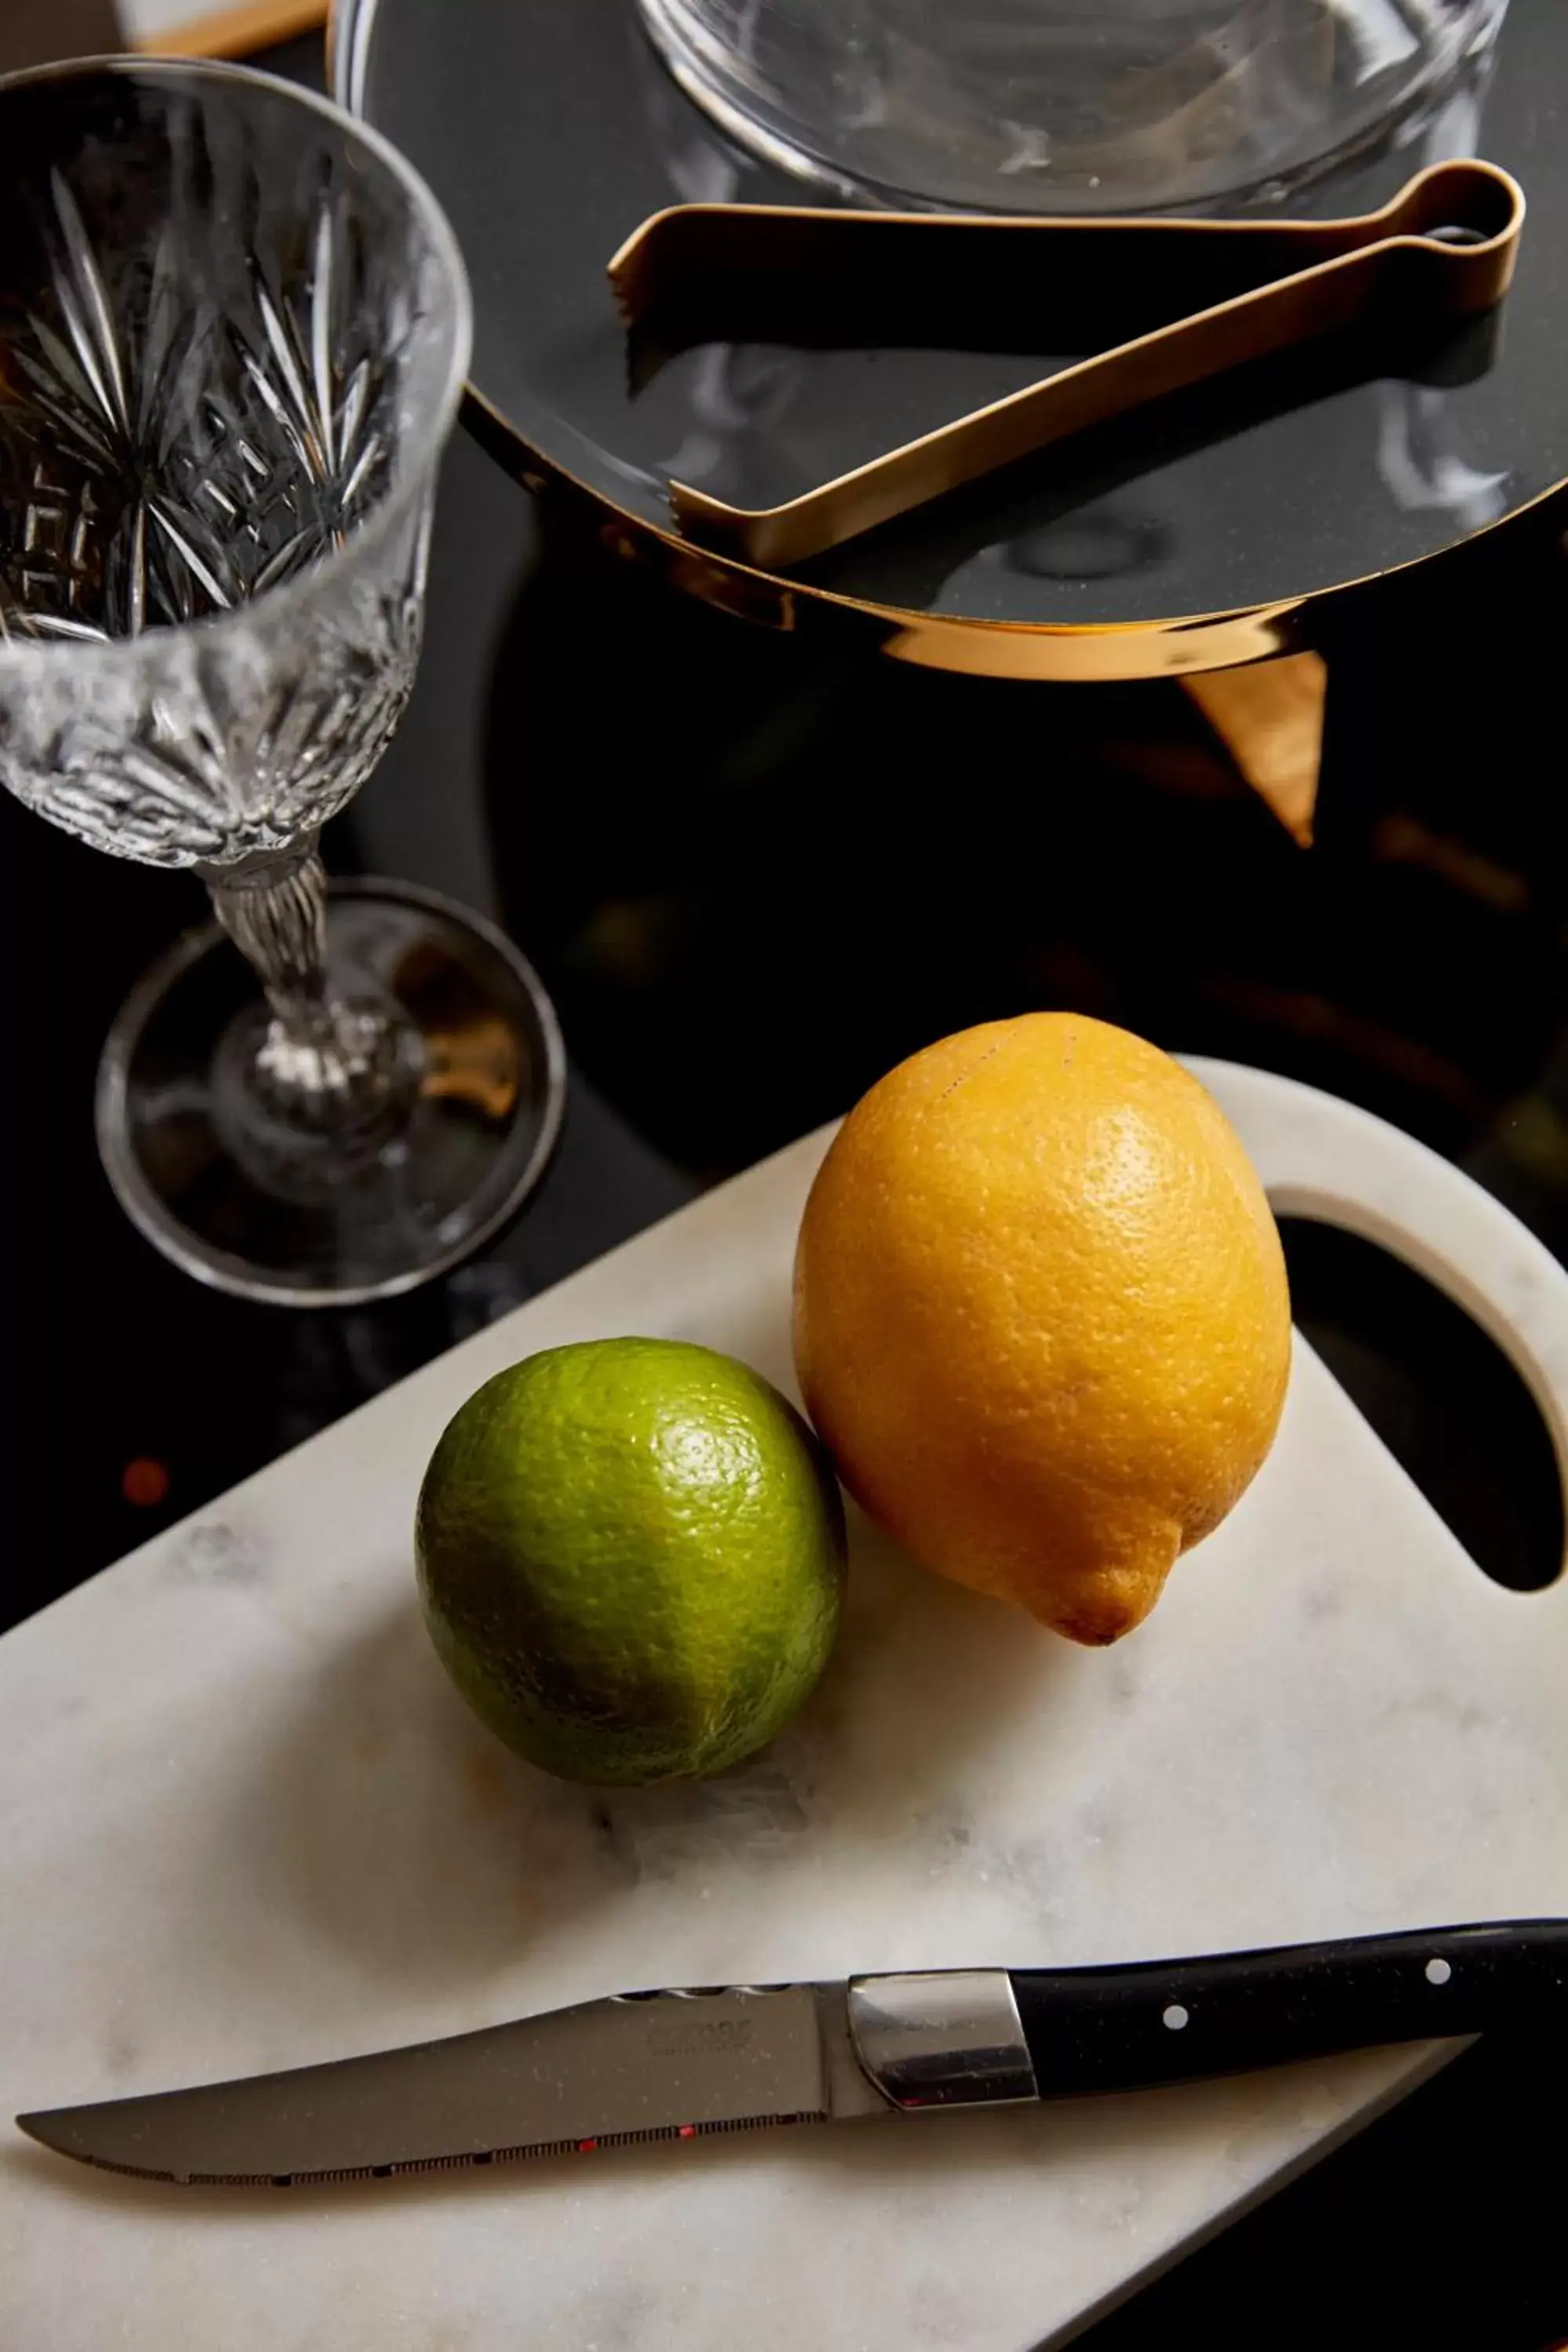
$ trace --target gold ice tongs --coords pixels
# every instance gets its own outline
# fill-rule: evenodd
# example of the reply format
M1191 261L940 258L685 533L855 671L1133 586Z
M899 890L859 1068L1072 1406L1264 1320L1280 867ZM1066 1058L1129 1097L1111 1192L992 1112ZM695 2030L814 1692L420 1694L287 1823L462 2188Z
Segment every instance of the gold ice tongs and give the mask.
M656 213L625 243L608 266L614 292L636 334L666 352L713 341L1017 349L1020 320L1038 349L1040 321L1096 320L1098 353L896 448L774 508L745 510L676 480L668 491L676 528L697 543L759 566L793 565L1059 439L1250 362L1346 330L1424 331L1490 310L1510 288L1526 206L1520 185L1499 166L1465 159L1426 168L1379 212L1333 220L1215 221L1164 218L1017 218L697 204Z

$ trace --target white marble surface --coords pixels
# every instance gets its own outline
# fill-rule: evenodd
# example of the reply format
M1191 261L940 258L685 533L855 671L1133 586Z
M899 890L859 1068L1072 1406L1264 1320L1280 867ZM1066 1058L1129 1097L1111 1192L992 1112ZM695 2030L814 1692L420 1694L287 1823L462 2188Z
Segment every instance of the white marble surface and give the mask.
M708 1788L606 1795L552 1783L510 1757L468 1717L430 1654L414 1608L409 1526L422 1465L447 1415L491 1370L540 1345L625 1330L663 1332L723 1346L787 1383L787 1281L794 1227L822 1139L799 1145L504 1321L0 1642L0 2102L5 2112L326 2058L636 1985L816 1976L858 1969L1108 1959L1568 1907L1568 1586L1530 1598L1498 1591L1473 1567L1304 1347L1276 1454L1231 1522L1184 1564L1149 1624L1110 1654L1070 1649L999 1606L925 1578L858 1528L846 1637L817 1698L762 1761ZM1090 2308L1408 2084L1435 2057L1429 2045L1195 2090L1012 2115L915 2118L313 2193L179 2192L69 2168L0 2126L0 2343L6 2352L904 2352L921 2345L1016 2352L1068 2336ZM1462 1179L1378 1125L1271 1079L1212 1073L1273 1183L1397 1219L1429 1264L1459 1254L1552 1393L1568 1324L1568 1276Z
M206 15L214 13L223 0L118 0L121 23L128 39L135 43L171 36Z

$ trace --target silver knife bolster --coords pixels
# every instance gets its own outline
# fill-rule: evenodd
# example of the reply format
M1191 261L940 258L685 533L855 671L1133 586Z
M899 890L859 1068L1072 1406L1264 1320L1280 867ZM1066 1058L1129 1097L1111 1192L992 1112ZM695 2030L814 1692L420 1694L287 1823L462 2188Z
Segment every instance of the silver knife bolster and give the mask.
M850 1979L846 1991L848 2041L862 2074L884 2099L900 2110L1035 2102L1040 2094L1010 1978L1004 1969L861 1976Z

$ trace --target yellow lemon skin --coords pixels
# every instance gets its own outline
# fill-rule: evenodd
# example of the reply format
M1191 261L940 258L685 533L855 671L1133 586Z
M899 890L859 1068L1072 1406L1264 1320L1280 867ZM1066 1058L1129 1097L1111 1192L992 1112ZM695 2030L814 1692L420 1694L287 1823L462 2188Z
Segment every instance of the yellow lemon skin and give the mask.
M794 1348L807 1410L854 1497L919 1562L961 1583L1016 1602L1047 1625L1085 1644L1113 1643L1149 1614L1177 1557L1220 1524L1262 1465L1279 1424L1290 1362L1289 1297L1279 1234L1257 1175L1216 1103L1194 1078L1147 1041L1081 1014L1041 1013L969 1029L916 1054L873 1087L839 1129L808 1198L795 1258Z

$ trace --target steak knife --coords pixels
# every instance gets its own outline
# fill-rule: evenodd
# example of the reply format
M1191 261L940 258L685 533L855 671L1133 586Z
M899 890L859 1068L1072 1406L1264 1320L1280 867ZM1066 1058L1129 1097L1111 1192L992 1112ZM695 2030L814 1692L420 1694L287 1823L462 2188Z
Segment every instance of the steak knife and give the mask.
M1568 2024L1568 1919L1459 1927L1131 1966L864 1975L842 1982L686 1989L625 1994L435 2042L234 2082L20 2116L19 2127L54 2151L110 2169L174 2183L278 2187L598 2150L790 2123L913 2116L928 2110L1017 2104L1142 2089L1414 2040Z

